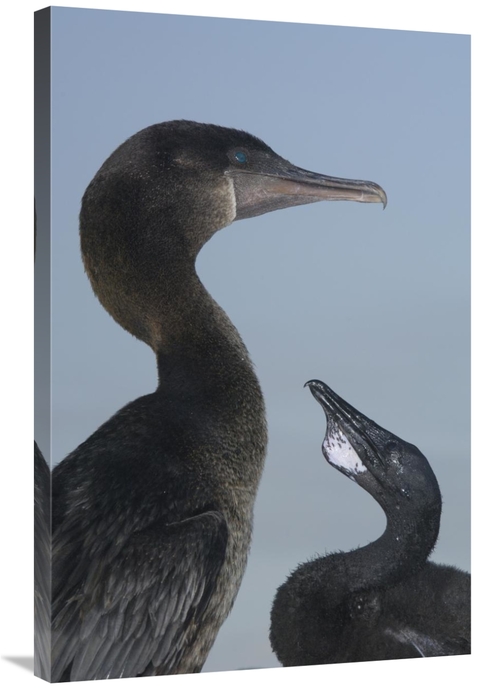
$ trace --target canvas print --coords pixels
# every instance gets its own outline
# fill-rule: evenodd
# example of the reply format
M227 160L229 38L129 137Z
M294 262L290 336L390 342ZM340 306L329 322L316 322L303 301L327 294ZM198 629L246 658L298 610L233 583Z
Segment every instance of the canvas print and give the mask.
M469 301L470 40L466 36L66 8L45 8L35 16L35 233L35 674L53 682L414 658L470 654Z

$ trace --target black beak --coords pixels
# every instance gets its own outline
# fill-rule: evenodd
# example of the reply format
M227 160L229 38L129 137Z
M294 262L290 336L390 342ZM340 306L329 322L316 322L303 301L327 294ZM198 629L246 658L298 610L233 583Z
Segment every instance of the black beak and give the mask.
M345 432L349 435L349 426L354 427L358 425L371 425L375 423L366 417L344 400L327 385L321 381L317 380L311 380L305 383L304 387L308 387L314 397L324 409L325 413L338 423L344 428L344 424L346 425Z
M333 391L328 385L318 380L311 380L305 384L322 407L325 413L329 427L340 427L340 428L368 468L373 462L384 464L384 460L372 438L372 431L376 429L385 435L391 435L377 424L357 410Z

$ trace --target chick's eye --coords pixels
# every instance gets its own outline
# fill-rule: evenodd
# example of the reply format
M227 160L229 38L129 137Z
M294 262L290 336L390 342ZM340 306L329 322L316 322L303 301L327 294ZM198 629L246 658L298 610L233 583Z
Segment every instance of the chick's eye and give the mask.
M242 164L247 162L247 154L242 151L236 151L234 154L234 158L237 162Z
M388 441L385 446L385 453L392 458L396 458L400 456L401 450L398 443L394 441Z

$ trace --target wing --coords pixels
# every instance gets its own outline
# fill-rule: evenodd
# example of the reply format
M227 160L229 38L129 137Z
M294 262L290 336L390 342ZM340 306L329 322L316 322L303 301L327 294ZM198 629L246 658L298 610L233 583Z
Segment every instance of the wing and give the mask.
M95 567L88 563L88 575L82 585L72 592L63 588L55 602L55 615L53 620L52 681L60 681L62 677L73 680L83 680L137 676L143 673L154 674L155 668L160 668L163 675L173 672L197 634L203 614L215 588L217 578L225 558L227 538L227 526L222 513L211 511L176 523L166 524L160 520L143 530L133 533L111 561Z

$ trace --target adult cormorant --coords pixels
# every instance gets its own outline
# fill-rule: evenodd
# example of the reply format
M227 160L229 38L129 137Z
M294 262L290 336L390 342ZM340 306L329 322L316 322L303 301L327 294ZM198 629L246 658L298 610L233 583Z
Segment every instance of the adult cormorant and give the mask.
M330 554L300 565L278 590L272 607L270 638L273 649L282 664L288 666L431 656L469 654L470 650L470 575L453 567L427 561L438 536L441 511L441 495L436 478L426 459L417 448L385 430L352 407L322 382L314 380L306 384L325 411L328 424L322 450L328 462L371 494L383 508L387 518L386 530L378 540L354 551Z
M385 192L375 183L331 178L297 168L273 152L265 143L245 132L186 121L172 121L148 127L124 142L104 163L84 193L80 217L81 250L87 275L100 302L120 325L152 348L157 358L159 383L156 391L127 404L56 467L53 473L53 610L52 681L94 679L200 671L220 627L230 611L244 573L251 536L253 506L263 466L267 439L263 397L248 354L233 324L204 288L195 271L196 254L214 233L233 221L284 207L330 199L385 203Z

